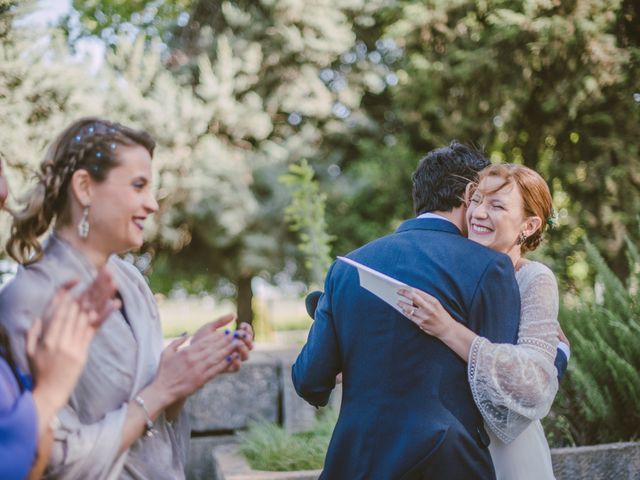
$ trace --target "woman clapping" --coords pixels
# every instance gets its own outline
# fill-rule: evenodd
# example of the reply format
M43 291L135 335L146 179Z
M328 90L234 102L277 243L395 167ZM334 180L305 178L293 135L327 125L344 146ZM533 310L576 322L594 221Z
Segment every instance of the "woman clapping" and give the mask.
M112 300L115 288L108 270L102 269L87 291L77 298L68 293L74 282L61 287L48 305L44 320L48 326L43 332L42 321L37 320L27 333L26 350L33 378L17 368L13 359L10 341L6 331L0 325L0 439L0 478L22 479L30 472L29 478L39 478L48 458L52 437L52 428L57 412L65 405L78 379L86 361L90 343L102 322L119 304ZM0 164L0 208L3 208L8 194L8 184Z
M41 166L40 178L21 213L17 215L8 244L9 254L26 266L0 294L0 319L12 333L24 333L42 314L45 306L40 299L71 278L79 278L81 286L91 282L97 271L107 265L113 274L122 307L111 314L95 337L85 369L67 405L60 414L48 472L62 478L183 478L189 430L182 406L187 397L221 372L237 370L251 348L251 331L247 325L234 335L216 330L234 320L235 315L229 315L201 330L188 345L186 335L164 349L156 302L142 275L131 265L115 255L142 246L144 221L159 208L151 189L151 161L155 143L148 134L100 119L88 118L76 122L62 132L50 148ZM14 351L20 367L26 367L26 346L18 344ZM43 249L38 239L52 224L54 228Z

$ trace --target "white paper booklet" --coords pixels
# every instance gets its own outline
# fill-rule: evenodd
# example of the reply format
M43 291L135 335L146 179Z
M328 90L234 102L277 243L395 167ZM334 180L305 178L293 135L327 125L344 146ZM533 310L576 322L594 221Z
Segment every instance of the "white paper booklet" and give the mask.
M380 298L402 314L402 311L398 305L399 300L407 300L396 293L401 288L410 288L409 286L391 277L371 268L345 257L338 256L337 258L342 261L357 268L359 276L360 285L364 288Z

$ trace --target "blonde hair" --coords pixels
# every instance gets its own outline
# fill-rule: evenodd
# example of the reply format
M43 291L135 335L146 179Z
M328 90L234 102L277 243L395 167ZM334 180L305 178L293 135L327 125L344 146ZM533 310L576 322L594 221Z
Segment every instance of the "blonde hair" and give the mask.
M489 177L500 177L504 182L489 192L481 190L481 194L494 193L509 185L515 185L521 194L523 201L523 208L525 217L538 216L541 220L541 226L522 243L521 248L522 253L535 250L542 242L544 233L548 226L548 222L553 212L551 193L545 180L535 171L525 166L518 164L498 164L491 165L480 172L476 184L478 188L483 180Z
M13 218L10 236L6 246L7 251L11 257L21 264L33 263L42 256L42 249L38 238L47 231L54 219L63 225L70 221L70 209L69 192L72 174L79 169L85 169L94 181L101 182L105 180L110 170L118 165L116 145L132 146L141 144L152 156L156 141L145 131L139 131L95 117L87 117L76 121L62 132L49 147L37 173L37 183L24 199L24 207L19 212L12 212Z

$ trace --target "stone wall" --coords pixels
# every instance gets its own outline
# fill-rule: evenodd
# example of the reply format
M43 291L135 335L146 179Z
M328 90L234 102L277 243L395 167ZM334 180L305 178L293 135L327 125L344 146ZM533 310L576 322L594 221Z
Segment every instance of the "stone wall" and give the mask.
M640 480L640 442L630 442L628 443L619 443L582 447L552 449L552 455L553 467L557 480L591 479L610 480Z

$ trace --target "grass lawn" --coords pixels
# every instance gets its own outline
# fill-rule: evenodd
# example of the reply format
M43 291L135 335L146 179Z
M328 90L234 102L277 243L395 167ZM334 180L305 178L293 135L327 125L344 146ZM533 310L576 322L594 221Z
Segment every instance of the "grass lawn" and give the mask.
M185 331L192 335L200 326L227 313L236 311L235 304L230 301L216 301L209 297L202 298L192 297L180 300L157 297L163 333L165 338L176 337ZM254 303L255 318L254 323L258 341L268 341L273 332L278 332L296 330L307 330L312 322L306 313L303 299L297 299L273 300L265 301L255 298Z

